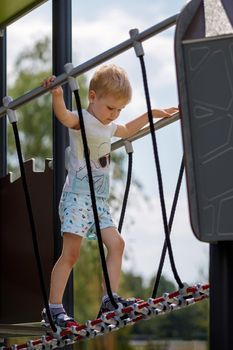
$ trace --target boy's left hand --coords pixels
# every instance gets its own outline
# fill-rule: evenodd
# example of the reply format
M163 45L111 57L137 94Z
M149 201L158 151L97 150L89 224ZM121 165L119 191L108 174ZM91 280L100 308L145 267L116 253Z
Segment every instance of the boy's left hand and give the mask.
M177 107L169 107L171 108L161 109L153 109L152 112L154 118L165 118L170 117L178 112L179 112L179 108Z

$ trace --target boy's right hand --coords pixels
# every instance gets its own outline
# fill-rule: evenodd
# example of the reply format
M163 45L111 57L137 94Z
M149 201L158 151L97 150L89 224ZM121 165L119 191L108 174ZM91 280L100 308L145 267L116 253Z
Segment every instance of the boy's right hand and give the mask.
M42 86L45 88L49 88L55 80L56 78L57 77L53 75L47 78L43 81ZM63 90L61 86L58 86L51 88L51 93L55 96L61 95L63 94Z

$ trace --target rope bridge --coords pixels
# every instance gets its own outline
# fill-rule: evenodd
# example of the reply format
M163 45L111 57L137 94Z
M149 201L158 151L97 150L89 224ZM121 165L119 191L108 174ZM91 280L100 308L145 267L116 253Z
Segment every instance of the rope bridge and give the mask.
M105 313L98 318L91 321L89 319L86 323L76 326L69 327L63 330L57 328L56 334L51 331L51 335L43 336L37 339L29 341L23 344L17 345L13 345L9 347L0 347L0 350L50 350L69 345L71 345L81 340L90 339L110 333L124 327L132 325L142 320L148 320L156 316L163 315L175 310L179 310L187 306L192 305L209 297L209 284L198 284L194 286L189 286L185 285L183 288L171 293L164 293L163 296L155 298L150 298L146 301L139 299L133 305L123 308L118 307L115 311Z

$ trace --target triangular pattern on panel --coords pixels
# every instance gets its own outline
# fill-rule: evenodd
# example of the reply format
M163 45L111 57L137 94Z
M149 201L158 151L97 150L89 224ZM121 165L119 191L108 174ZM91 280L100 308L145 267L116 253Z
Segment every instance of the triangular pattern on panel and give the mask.
M209 117L213 116L214 111L211 109L198 105L196 105L194 109L194 113L195 117L199 119L200 117L200 119Z
M209 48L205 48L201 47L203 48L192 48L189 52L189 60L190 68L195 71L205 59L208 56L209 52Z

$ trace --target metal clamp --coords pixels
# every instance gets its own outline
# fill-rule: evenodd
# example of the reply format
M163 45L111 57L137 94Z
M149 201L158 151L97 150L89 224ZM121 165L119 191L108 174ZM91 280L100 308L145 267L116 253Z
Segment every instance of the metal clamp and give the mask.
M15 110L8 108L9 104L13 101L12 97L8 96L5 96L2 101L3 101L3 106L7 108L6 112L8 116L8 118L11 124L14 122L17 122L17 115Z
M144 50L141 42L137 40L134 40L133 42L133 46L136 54L138 58L139 57L144 56ZM136 29L132 29L128 32L130 33L130 37L133 39L139 34L139 30L135 28Z
M33 340L29 340L26 344L27 344L27 350L36 350L38 348L38 344L36 345L34 345Z
M79 88L78 82L77 82L76 78L73 77L69 75L71 71L72 71L74 67L72 63L67 63L64 65L64 69L68 76L68 78L67 76L69 86L72 92L78 90Z
M187 294L188 284L185 282L183 282L183 287L178 289L180 290L179 291L180 295L186 295Z
M132 142L128 140L124 140L124 144L126 152L129 154L129 153L133 153L133 149Z

